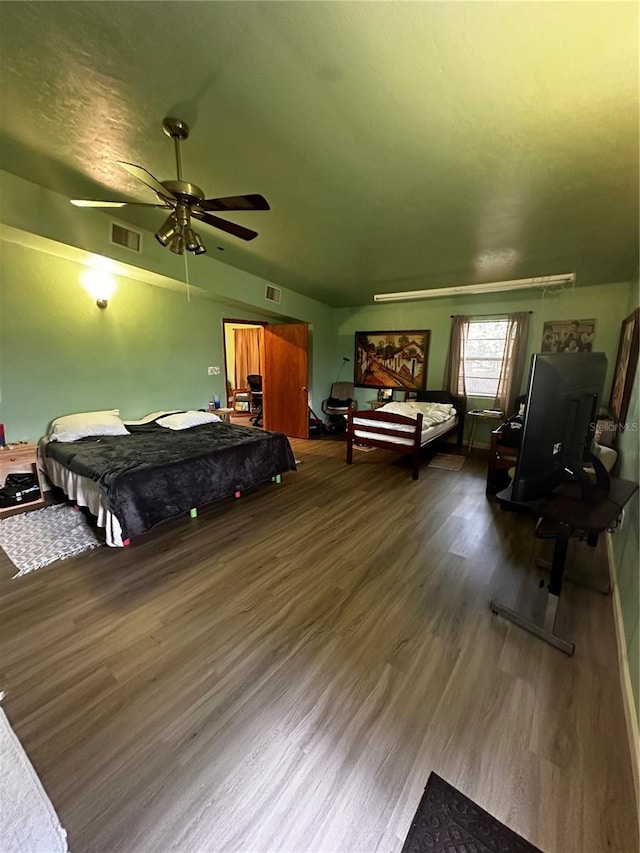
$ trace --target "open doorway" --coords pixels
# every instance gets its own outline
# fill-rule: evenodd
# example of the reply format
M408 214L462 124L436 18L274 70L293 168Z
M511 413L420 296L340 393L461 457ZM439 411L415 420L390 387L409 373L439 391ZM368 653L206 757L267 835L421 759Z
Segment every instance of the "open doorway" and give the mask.
M223 319L223 334L225 358L225 372L227 400L227 406L233 409L233 419L250 419L253 413L248 376L262 376L264 368L264 336L262 323L231 319Z
M309 326L304 323L273 324L265 322L223 318L223 339L225 358L225 375L228 407L232 408L231 420L253 426L262 426L267 430L283 433L291 437L308 438L308 368ZM247 377L255 373L261 380L262 392L257 396L250 391ZM255 411L257 400L261 411ZM263 415L255 421L256 414Z

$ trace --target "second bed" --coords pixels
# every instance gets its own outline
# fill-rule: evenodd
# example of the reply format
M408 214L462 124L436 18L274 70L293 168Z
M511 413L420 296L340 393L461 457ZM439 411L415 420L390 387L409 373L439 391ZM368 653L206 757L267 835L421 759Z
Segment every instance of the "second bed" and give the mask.
M349 410L348 417L346 462L351 465L353 458L353 444L391 450L412 456L412 479L418 480L422 447L455 431L458 445L462 445L465 409L464 400L445 391L419 391L415 401L403 403L392 402L372 411Z

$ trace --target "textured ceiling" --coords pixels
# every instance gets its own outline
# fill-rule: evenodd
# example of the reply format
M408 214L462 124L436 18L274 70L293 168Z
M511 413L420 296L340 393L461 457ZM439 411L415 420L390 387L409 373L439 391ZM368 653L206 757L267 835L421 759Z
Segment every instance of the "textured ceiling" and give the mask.
M465 284L576 271L579 284L630 280L638 265L638 4L609 2L184 2L0 2L1 96L0 167L71 197L127 198L149 201L149 192L116 165L118 159L141 164L161 180L174 177L173 146L160 129L163 116L176 115L192 125L191 137L182 146L183 176L212 196L260 191L270 200L272 211L228 216L261 232L249 245L202 225L199 230L210 251L225 247L225 261L333 305L370 303L374 292ZM125 208L118 217L156 230L164 215L155 209ZM78 218L102 214L78 209Z

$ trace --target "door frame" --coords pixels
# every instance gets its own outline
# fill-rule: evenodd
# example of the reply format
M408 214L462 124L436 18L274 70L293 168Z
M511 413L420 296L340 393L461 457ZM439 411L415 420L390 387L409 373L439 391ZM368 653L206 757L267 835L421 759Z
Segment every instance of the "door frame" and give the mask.
M267 330L272 326L274 330L280 327L296 327L303 326L306 331L306 344L304 351L305 376L303 386L298 390L296 386L296 392L304 393L304 428L301 421L299 430L297 423L295 430L291 434L301 438L308 438L309 412L309 391L308 387L311 325L306 322L276 322L265 320L250 320L222 317L222 329L224 364L225 398L227 385L234 386L229 381L227 350L229 326L245 326L262 329L261 342L261 366L263 377L263 390L269 383L269 372L267 364ZM234 381L235 379L235 364L234 366ZM281 384L275 387L282 388ZM273 372L270 376L273 380ZM265 406L265 415L267 414Z
M250 320L244 319L227 318L222 317L222 336L224 360L225 397L226 400L228 386L234 387L234 383L229 383L227 364L227 325L240 325L254 327L259 327L263 328L268 325L267 321Z

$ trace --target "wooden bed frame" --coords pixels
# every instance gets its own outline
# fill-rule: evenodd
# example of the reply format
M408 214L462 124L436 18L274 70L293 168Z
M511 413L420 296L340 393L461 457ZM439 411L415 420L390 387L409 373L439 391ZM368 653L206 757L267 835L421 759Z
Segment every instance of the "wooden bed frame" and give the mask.
M446 391L427 391L417 392L417 402L449 403L455 407L458 420L454 426L422 444L421 439L423 417L420 413L416 419L380 410L349 410L347 418L347 444L346 463L353 464L353 444L376 447L412 456L412 480L418 480L422 448L433 441L439 440L452 432L457 431L457 445L462 446L466 405L464 400ZM412 428L412 432L404 432L402 438L412 439L412 445L401 445L388 439L398 436L397 430L384 424L401 424ZM376 437L354 437L355 429L374 433ZM366 427L352 423L355 417L368 420Z

